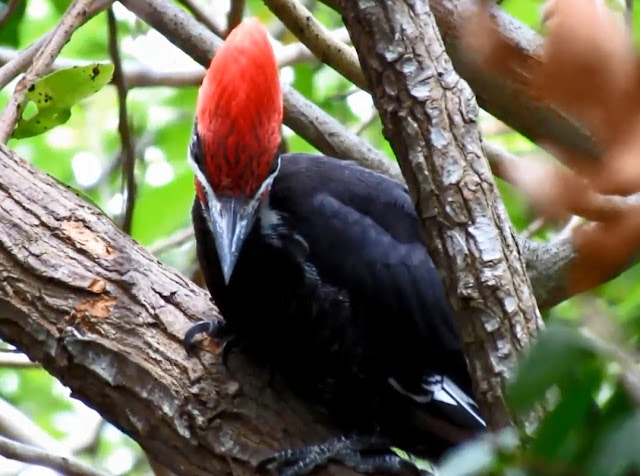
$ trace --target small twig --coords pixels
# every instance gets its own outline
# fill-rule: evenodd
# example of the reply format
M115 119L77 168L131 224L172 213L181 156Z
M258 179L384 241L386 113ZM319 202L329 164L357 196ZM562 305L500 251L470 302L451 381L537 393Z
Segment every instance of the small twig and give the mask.
M341 42L335 40L324 26L314 18L312 14L297 0L263 0L268 7L289 29L295 35L324 63L331 67L361 88L366 90L367 86L355 51Z
M279 48L276 53L278 63L280 67L282 67L306 61L317 61L317 57L301 42L295 42ZM336 41L343 43L349 42L350 38L347 30L343 27L330 32L331 37ZM358 91L354 88L354 92Z
M16 442L2 436L0 436L0 455L15 460L46 467L60 472L64 474L76 476L107 476L107 474L93 468L78 460L65 456L53 454L39 448Z
M204 72L203 68L181 71L157 71L144 66L125 62L122 69L128 88L161 86L176 87L200 85ZM81 66L85 66L93 61L77 60L58 57L51 66L45 73L58 70ZM18 51L4 47L0 47L0 66L8 64L24 52ZM308 58L302 58L298 61L302 61ZM312 56L310 52L308 56Z
M628 28L631 33L633 30L633 16L634 4L634 0L625 0L625 20Z
M372 108L368 117L356 126L353 131L358 136L362 134L366 128L370 126L374 122L378 116L377 109Z
M67 42L73 33L83 22L87 17L89 11L88 8L95 0L75 0L64 14L60 22L53 32L50 39L36 54L31 65L25 74L18 82L14 92L0 116L0 143L6 143L12 134L16 123L20 115L27 91L35 82L53 63L62 48Z
M225 34L224 30L217 22L213 17L203 10L196 0L179 0L193 16L197 20L201 23L205 25L208 29L219 37L224 38Z
M175 233L167 238L159 240L147 247L150 253L157 256L162 254L174 248L181 246L191 240L194 236L194 232L192 227L188 227Z
M566 239L572 236L573 232L584 222L583 218L579 216L573 215L568 221L561 231L557 235L555 238L557 240L561 240Z
M121 227L128 235L131 231L137 188L135 176L135 148L131 131L129 125L127 106L127 87L123 73L118 44L117 27L113 9L109 8L107 12L108 20L109 51L114 65L114 69L113 80L116 86L118 95L119 113L119 123L118 128L121 140L121 152L124 157L122 165L124 182L126 190L124 204L124 210Z
M5 5L1 15L0 16L0 30L10 17L15 10L21 0L10 0L8 4Z
M528 239L543 228L546 223L545 219L541 217L537 217L535 220L530 223L527 227L520 235L523 238Z
M65 445L55 439L46 432L25 414L5 400L0 398L0 434L11 439L33 446L41 448L46 451L68 455L71 453Z
M232 0L230 3L230 7L227 16L227 24L226 35L228 35L242 20L244 14L245 6L245 0Z

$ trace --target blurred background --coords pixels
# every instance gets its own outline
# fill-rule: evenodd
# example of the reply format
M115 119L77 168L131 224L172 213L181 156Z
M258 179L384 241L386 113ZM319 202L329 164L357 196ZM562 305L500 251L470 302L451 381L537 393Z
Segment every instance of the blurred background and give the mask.
M190 227L190 209L193 198L193 175L185 159L192 126L197 86L173 86L167 79L166 84L131 88L128 93L128 112L135 150L134 176L137 184L130 234L165 263L199 282ZM9 346L0 343L0 435L23 430L46 448L75 455L97 468L118 475L150 475L153 471L137 444L100 418L98 414L70 396L70 391ZM115 87L110 85L72 109L71 119L64 125L34 138L10 141L9 146L26 159L64 183L82 192L117 223L121 223L128 200L123 172L124 161L118 130L118 100ZM303 56L281 70L282 79L394 160L392 152L381 132L381 125L370 96L321 63ZM577 319L596 304L598 311L615 319L629 344L635 344L640 333L640 268L636 265L614 280L584 295L568 300L545 314L545 319ZM118 27L117 33L125 70L139 68L152 72L197 73L202 68L116 2L113 7ZM0 66L53 27L69 4L69 0L21 0L0 28ZM106 14L101 14L81 28L59 55L62 66L109 60ZM505 182L498 180L502 196L516 230L543 240L551 239L572 223L545 223L537 218L522 196ZM535 145L485 112L481 112L480 122L484 138L520 156L542 154ZM246 16L256 16L269 27L277 48L297 41L259 0L246 0ZM506 0L501 6L534 29L539 29L542 2L527 0ZM225 30L229 0L190 0ZM49 470L0 459L0 475L37 476L56 474ZM307 0L306 5L329 30L342 29L341 16L319 2ZM314 148L286 127L284 133L289 152L315 152ZM16 81L0 92L0 107L4 107ZM639 25L640 13L633 13L633 25ZM624 5L609 4L610 8L624 10ZM7 4L0 0L0 17Z

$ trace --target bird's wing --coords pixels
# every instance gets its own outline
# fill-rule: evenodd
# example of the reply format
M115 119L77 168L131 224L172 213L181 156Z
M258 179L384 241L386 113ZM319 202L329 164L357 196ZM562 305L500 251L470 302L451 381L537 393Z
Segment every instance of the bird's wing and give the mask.
M394 384L412 399L430 399L455 420L475 423L480 418L471 395L471 386L462 351L454 314L446 296L440 276L423 243L415 210L406 189L399 183L354 165L327 158L309 158L297 157L288 164L285 155L277 193L285 195L296 194L295 199L284 200L282 196L274 198L282 203L295 203L295 209L288 210L292 227L306 240L309 250L308 260L314 265L320 278L334 286L348 291L354 307L361 307L368 320L367 327L385 346L385 351L400 357L397 361L418 363L425 373L419 375L411 368L391 375ZM420 355L401 355L420 349ZM441 382L438 387L434 376L439 376Z

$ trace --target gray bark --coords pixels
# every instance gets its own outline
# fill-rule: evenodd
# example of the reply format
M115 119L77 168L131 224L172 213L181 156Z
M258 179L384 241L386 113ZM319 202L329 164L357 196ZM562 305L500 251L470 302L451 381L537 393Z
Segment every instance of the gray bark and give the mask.
M122 232L94 207L0 145L0 337L14 344L71 389L72 393L137 441L152 458L179 475L253 474L253 464L274 450L324 440L336 434L318 414L287 392L277 380L267 387L268 373L236 352L230 358L231 375L221 366L219 353L211 342L190 359L182 349L181 339L192 321L219 316L207 293L174 271L168 269ZM322 474L352 474L344 468L331 467Z
M427 3L419 0L342 0L340 7L383 122L385 136L390 141L412 195L423 226L428 249L443 277L449 298L456 309L469 368L480 405L491 426L498 429L511 423L502 390L509 371L515 367L518 355L543 325L527 275L517 239L496 189L488 164L483 154L476 119L478 109L471 89L454 71Z

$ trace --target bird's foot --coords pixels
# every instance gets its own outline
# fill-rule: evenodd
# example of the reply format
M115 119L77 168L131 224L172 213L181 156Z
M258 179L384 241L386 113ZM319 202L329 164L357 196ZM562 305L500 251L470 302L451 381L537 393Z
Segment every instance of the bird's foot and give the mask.
M204 333L209 337L219 342L223 345L222 356L222 362L227 367L228 357L229 353L235 345L236 341L234 334L230 330L228 325L221 319L203 320L191 326L186 332L183 341L184 350L189 354L193 351L195 344L195 337L200 334Z
M280 476L297 476L309 474L315 469L331 462L338 462L358 472L365 473L375 473L379 472L417 476L424 475L413 463L400 457L391 451L389 445L377 437L340 437L318 444L296 449L288 449L274 454L260 461L256 468L258 472L265 472L269 471Z

